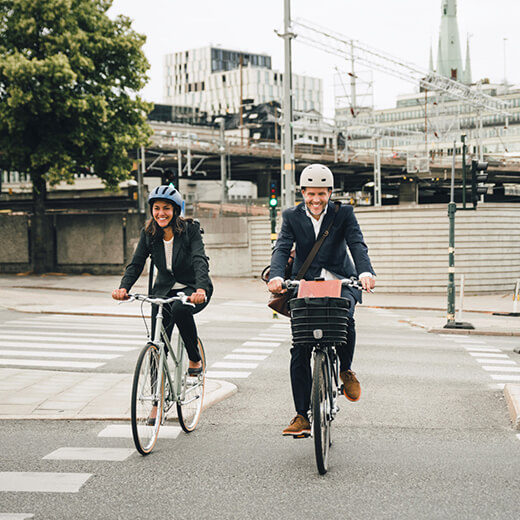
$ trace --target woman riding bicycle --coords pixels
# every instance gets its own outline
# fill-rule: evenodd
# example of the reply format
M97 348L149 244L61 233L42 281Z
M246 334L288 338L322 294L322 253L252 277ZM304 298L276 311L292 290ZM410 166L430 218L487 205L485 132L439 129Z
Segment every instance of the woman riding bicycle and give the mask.
M146 260L150 255L157 270L157 276L152 291L152 295L165 297L174 296L180 292L184 292L195 307L184 305L178 301L164 307L164 322L167 333L170 337L175 323L185 344L189 359L189 375L196 375L202 371L202 364L197 343L197 331L193 315L201 311L209 302L214 289L209 274L209 263L205 251L199 223L182 216L183 201L179 191L172 186L162 186L155 188L151 193L148 198L151 213L151 217L141 232L140 239L131 262L127 267L120 283L120 287L112 292L112 297L117 300L127 300L129 291L142 273ZM152 314L153 322L157 311L156 306L153 306Z

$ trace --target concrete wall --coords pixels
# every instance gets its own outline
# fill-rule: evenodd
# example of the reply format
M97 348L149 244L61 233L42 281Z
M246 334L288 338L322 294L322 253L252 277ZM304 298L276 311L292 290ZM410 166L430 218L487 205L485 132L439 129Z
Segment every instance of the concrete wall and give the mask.
M368 208L356 207L356 214L362 228L377 275L377 287L380 292L429 292L445 293L448 277L449 224L446 206L432 205L426 206ZM465 289L467 293L512 292L516 280L520 278L520 204L479 204L477 211L456 211L455 261L457 286L461 275L465 274ZM130 259L137 243L143 219L139 214L113 213L109 214L79 214L55 215L57 271L73 273L120 274ZM204 237L212 276L258 277L263 268L270 263L271 246L269 217L228 217L201 218L201 224L205 231ZM25 215L0 215L0 272L16 272L30 270L29 221Z
M363 231L377 277L378 292L445 292L448 279L449 220L446 206L432 205L431 206L367 208L356 208L356 215ZM479 204L477 211L457 211L455 215L455 279L458 287L461 273L465 275L465 292L474 293L512 291L516 280L520 278L520 204Z

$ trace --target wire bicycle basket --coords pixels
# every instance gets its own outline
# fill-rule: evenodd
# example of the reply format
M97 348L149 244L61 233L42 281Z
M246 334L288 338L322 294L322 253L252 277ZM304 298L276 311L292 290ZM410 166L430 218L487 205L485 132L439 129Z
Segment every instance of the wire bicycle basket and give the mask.
M349 299L338 297L303 297L291 299L289 302L293 346L308 344L335 345L347 342L347 326L350 303Z

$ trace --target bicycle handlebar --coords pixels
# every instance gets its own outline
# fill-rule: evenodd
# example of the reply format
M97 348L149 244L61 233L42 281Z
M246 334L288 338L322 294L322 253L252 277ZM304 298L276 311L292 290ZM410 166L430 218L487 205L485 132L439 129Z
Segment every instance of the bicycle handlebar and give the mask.
M170 303L174 301L179 301L183 304L195 307L195 304L191 303L188 299L189 297L184 292L180 292L175 296L166 298L160 297L151 297L146 295L134 293L128 293L129 299L119 303L129 303L136 300L151 303L151 304L164 305Z
M340 279L342 286L347 286L363 290L358 278L353 276L346 279ZM298 288L300 284L300 280L284 280L282 283L282 288L287 289Z

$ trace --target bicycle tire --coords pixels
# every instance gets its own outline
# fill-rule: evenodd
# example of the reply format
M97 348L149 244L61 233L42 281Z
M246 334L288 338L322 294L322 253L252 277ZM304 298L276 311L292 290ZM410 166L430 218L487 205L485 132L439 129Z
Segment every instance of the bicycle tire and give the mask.
M320 474L325 474L328 469L328 459L330 443L330 423L331 419L330 415L329 388L330 384L326 353L318 351L315 358L311 397L312 429L314 442L317 467Z
M131 409L131 420L133 440L137 451L143 455L150 454L157 440L162 419L164 402L164 370L159 376L158 369L160 353L157 347L150 343L143 348L138 358L135 369L132 388ZM157 406L157 413L153 425L149 419L153 406Z
M187 433L192 432L197 426L202 410L205 385L206 361L204 348L201 340L198 337L198 345L203 367L202 373L195 377L188 376L188 359L185 355L185 361L182 373L182 384L183 388L181 394L184 398L177 402L177 410L179 422L183 430Z

